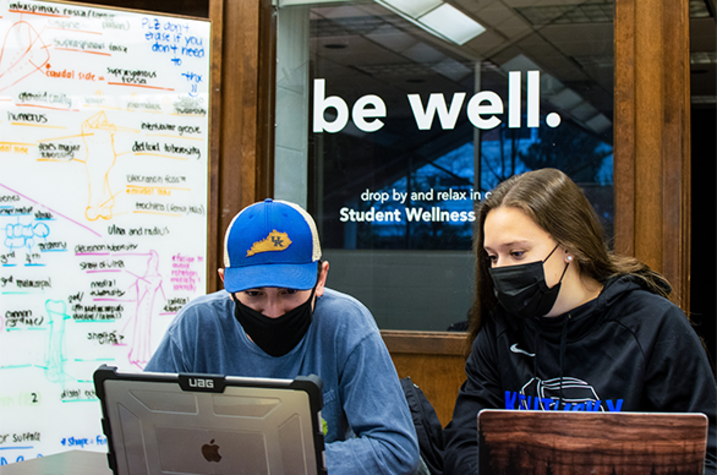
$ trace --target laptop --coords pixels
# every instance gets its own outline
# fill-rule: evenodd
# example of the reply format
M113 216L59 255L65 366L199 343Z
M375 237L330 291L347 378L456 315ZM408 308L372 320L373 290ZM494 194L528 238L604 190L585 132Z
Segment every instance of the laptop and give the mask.
M504 410L488 409L478 413L479 475L518 474L563 475L579 473L602 475L626 474L635 475L702 474L706 453L708 421L704 414L696 413L567 412L561 411Z
M250 378L200 374L125 373L103 364L94 374L95 389L102 405L102 428L108 440L108 465L115 475L141 475L178 474L213 475L233 474L270 475L325 475L324 446L321 418L322 384L318 376L298 377L294 380Z

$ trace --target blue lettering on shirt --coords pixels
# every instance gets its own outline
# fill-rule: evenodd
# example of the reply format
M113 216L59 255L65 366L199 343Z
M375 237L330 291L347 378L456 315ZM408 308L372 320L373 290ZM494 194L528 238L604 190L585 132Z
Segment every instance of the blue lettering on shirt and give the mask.
M509 391L505 391L505 409L512 410L516 409L515 408L515 404L517 396L517 393Z
M579 403L572 403L564 402L561 408L559 399L555 398L547 398L522 394L511 391L505 391L505 409L510 410L550 410L577 411L598 412L605 409L609 412L621 412L624 401L623 399L613 400L598 400L594 401L590 400Z

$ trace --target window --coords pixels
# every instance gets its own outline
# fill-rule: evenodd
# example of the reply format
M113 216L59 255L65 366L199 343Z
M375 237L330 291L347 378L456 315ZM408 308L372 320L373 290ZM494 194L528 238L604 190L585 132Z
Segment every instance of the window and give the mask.
M328 286L350 293L366 303L383 329L445 330L451 324L465 320L474 295L474 260L471 249L476 206L493 187L513 174L549 166L563 170L582 186L604 222L607 235L612 236L613 1L583 0L402 1L392 0L329 2L306 5L294 0L279 3L278 23L277 106L275 196L305 204L317 219L326 257L332 264Z

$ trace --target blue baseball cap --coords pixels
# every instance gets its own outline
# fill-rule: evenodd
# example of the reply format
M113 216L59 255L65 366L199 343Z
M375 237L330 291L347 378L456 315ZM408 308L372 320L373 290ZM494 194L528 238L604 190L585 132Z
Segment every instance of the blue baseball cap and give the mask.
M317 281L318 268L317 263L321 257L321 249L315 222L307 212L296 204L278 200L266 199L265 201L253 204L240 211L234 218L226 231L224 243L224 286L227 291L233 293L253 288L272 287L305 290L313 288Z

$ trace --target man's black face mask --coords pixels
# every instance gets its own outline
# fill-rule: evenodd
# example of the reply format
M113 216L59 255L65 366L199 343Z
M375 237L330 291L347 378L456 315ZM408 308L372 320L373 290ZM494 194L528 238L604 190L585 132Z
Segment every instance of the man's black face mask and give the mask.
M288 353L299 344L308 330L311 323L313 314L312 303L316 287L315 286L306 302L276 318L270 318L257 311L250 308L242 303L232 295L235 305L235 316L251 340L256 344L266 353L275 357L279 357Z

